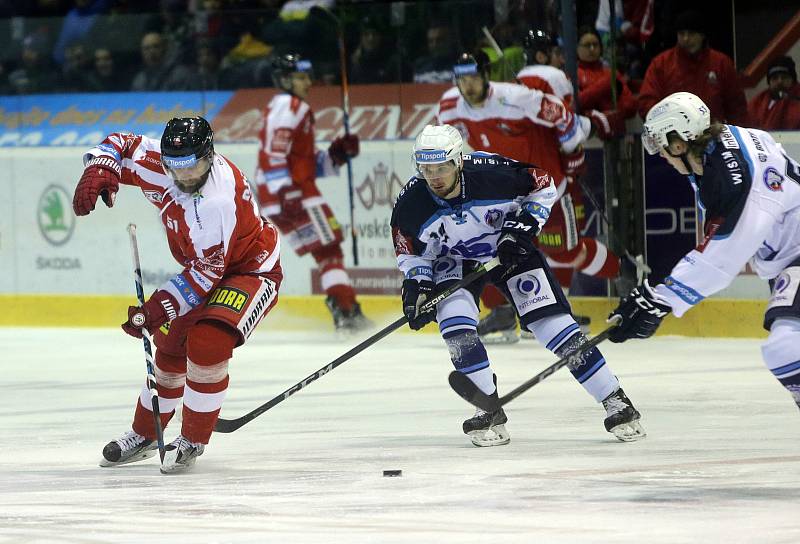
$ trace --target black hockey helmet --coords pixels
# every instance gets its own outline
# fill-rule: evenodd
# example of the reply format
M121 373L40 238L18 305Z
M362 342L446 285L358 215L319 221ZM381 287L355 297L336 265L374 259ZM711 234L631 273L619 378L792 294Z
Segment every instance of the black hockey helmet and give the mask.
M478 50L473 53L465 52L459 55L453 67L453 72L456 79L464 75L479 75L483 76L484 80L488 82L489 78L489 74L490 60L487 54L483 51Z
M274 59L272 63L272 76L274 85L286 91L291 92L291 86L284 81L293 73L305 73L312 74L312 64L310 60L304 59L297 53L287 53Z
M523 40L523 46L529 56L529 61L533 60L535 53L542 52L549 55L551 49L555 44L555 42L551 36L545 31L541 29L530 29L526 34Z
M173 118L167 124L161 138L161 144L162 164L167 172L175 181L178 188L186 192L193 192L200 188L207 178L210 170L213 151L213 131L208 121L201 117L188 117L184 118Z

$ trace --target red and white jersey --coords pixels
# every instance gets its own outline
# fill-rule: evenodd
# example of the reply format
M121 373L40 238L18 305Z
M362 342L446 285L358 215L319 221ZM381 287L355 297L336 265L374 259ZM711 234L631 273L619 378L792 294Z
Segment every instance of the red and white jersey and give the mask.
M266 187L268 201L261 204L269 208L272 198L277 203L277 192L284 187L297 186L306 196L316 192L314 184L316 177L335 174L336 170L326 152L318 151L315 146L314 116L309 104L297 97L287 93L281 93L272 98L263 114L262 126L259 135L258 161L255 181L258 185ZM265 213L269 214L269 210L265 208Z
M147 199L159 209L171 253L185 269L159 287L170 293L179 303L178 316L184 315L204 302L210 293L224 276L232 274L265 274L280 268L280 245L277 229L259 214L257 205L244 175L233 163L218 153L214 154L209 177L201 189L193 194L184 193L176 187L171 177L166 174L161 164L160 141L140 135L114 133L84 155L84 164L94 157L102 156L111 157L121 165L121 183L139 187Z
M562 70L552 66L539 64L526 66L518 73L516 77L519 83L530 89L537 89L547 94L551 94L559 97L566 106L574 111L573 100L574 89L572 84Z
M445 92L439 104L437 115L438 122L455 126L473 149L496 153L518 161L534 164L548 171L559 185L564 178L560 151L571 152L588 138L591 128L589 119L572 113L557 96L546 94L538 90L531 90L522 85L511 83L490 82L486 100L481 107L472 107L463 97L456 86Z

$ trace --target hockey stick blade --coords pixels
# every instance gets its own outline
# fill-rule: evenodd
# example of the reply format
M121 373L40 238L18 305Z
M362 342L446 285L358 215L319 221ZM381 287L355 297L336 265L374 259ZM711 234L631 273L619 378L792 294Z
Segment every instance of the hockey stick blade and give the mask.
M493 412L499 409L498 400L497 396L491 396L486 394L477 387L468 376L458 371L452 371L448 378L451 388L465 400L474 406L488 412Z
M557 361L530 379L498 399L483 393L468 376L458 371L451 372L448 379L451 386L457 394L476 407L488 412L493 412L519 396L563 367L580 361L584 354L608 338L619 322L615 321L612 325L590 340L577 351Z
M215 425L214 431L221 433L231 433L296 393L314 381L323 376L402 326L408 322L407 317L403 316L365 340L330 363L305 378L269 401L241 417L231 420L219 418ZM441 301L475 281L500 264L499 260L495 257L424 303L420 308L423 312L435 307Z

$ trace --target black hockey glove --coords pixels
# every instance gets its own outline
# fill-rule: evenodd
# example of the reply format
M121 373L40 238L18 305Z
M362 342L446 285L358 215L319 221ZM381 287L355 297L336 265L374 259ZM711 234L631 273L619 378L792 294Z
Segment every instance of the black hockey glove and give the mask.
M539 225L535 218L525 211L519 211L513 214L506 214L497 246L497 254L502 266L508 269L530 258L536 251L534 240L540 229Z
M609 321L618 315L621 319L617 327L613 329L609 337L612 342L619 343L635 338L648 338L654 334L662 321L671 311L671 307L653 290L645 278L643 283L634 289L622 300L618 306L609 316Z
M428 280L419 281L412 279L405 279L402 285L402 299L403 311L408 320L410 328L414 330L419 330L427 324L434 320L436 315L435 308L432 308L424 313L420 313L420 308L432 295L435 285L432 281Z

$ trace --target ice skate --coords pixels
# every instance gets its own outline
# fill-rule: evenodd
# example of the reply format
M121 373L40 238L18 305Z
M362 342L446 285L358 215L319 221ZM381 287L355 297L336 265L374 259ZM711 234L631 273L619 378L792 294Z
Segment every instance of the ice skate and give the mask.
M326 299L326 305L331 313L334 321L334 326L337 333L345 336L365 330L373 326L373 322L363 315L359 302L354 303L352 308L348 311L341 308L334 297L328 296Z
M462 426L463 432L469 436L473 444L480 447L486 447L504 445L510 443L510 436L506 430L505 425L507 418L502 408L494 412L490 413L477 409L473 417L464 421Z
M184 471L190 468L194 465L196 458L203 454L204 450L204 445L199 443L194 443L180 435L167 446L160 470L164 474L170 474Z
M618 440L626 442L636 441L646 437L646 433L639 422L641 415L634 407L632 403L625 394L621 387L601 402L608 413L604 421L605 429L615 435Z
M518 342L520 338L517 328L517 321L515 309L509 304L505 304L491 309L489 315L480 320L477 329L478 334L481 340L485 344L510 344Z
M121 437L108 443L103 449L102 454L103 457L99 464L102 467L111 467L136 462L150 457L156 454L157 450L157 445L156 441L146 439L145 437L131 430L127 432Z

